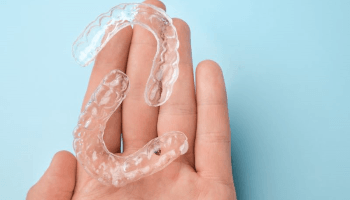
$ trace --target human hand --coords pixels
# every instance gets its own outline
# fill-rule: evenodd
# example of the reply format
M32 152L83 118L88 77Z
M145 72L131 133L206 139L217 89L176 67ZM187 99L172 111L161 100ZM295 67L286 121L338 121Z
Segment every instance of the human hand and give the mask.
M169 100L163 105L159 107L151 107L146 104L143 97L145 87L156 50L156 42L152 34L146 30L136 25L132 28L128 27L117 33L97 56L83 104L83 108L103 77L112 70L118 69L126 73L131 83L128 95L116 112L112 115L107 124L104 136L104 140L109 151L115 153L120 153L120 136L123 132L123 155L129 155L141 148L149 141L157 136L170 131L180 131L186 134L189 144L188 152L177 159L164 169L154 174L122 187L106 186L89 176L71 153L64 151L58 152L54 157L48 169L39 181L29 190L27 200L50 199L95 199L197 199L236 199L231 166L231 142L225 86L221 69L215 62L207 60L198 64L196 71L196 85L194 81L190 40L190 30L187 24L179 19L172 19L177 30L180 44L179 51L180 58L178 79L174 86L173 92ZM148 0L144 3L152 4L164 9L164 4L156 0Z

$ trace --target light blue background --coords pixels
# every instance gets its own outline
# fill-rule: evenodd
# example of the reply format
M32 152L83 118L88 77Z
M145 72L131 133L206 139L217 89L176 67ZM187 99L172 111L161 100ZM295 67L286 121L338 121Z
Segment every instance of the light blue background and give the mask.
M239 200L283 200L310 199L325 200L331 199L342 200L349 199L350 181L350 49L350 0L288 0L282 1L234 0L172 1L166 1L169 15L184 19L191 26L194 65L204 59L213 59L222 65L228 92L232 138L233 172ZM109 0L101 1L72 0L50 1L39 0L26 1L0 0L0 152L0 200L24 199L28 189L43 174L55 152L64 149L72 151L72 131L75 126L91 69L83 69L76 64L71 55L71 44L90 21L113 6L122 2Z

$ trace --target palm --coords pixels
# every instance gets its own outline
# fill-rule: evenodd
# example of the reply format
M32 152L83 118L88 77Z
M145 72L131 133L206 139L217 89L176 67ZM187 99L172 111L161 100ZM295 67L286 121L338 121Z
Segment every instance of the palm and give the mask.
M120 188L116 188L112 186L106 186L102 185L94 179L92 179L84 172L81 178L86 180L76 187L73 199L102 199L106 200L111 199L192 199L225 199L224 197L234 196L233 184L220 183L201 178L190 165L185 163L181 160L177 160L161 171L155 174Z
M156 41L151 33L139 26L127 27L116 34L101 51L97 56L83 104L83 108L103 77L112 70L118 69L126 73L130 81L129 93L122 104L110 118L106 125L104 136L105 144L111 153L120 153L121 139L121 133L123 133L123 139L124 155L131 154L143 146L149 141L162 134L171 131L181 131L187 135L189 146L188 152L177 159L164 169L154 174L119 188L103 185L88 175L72 154L65 152L61 152L56 155L47 171L36 185L32 187L28 194L28 199L141 199L235 199L235 192L232 178L230 132L225 85L220 67L214 61L204 61L197 65L195 85L192 64L189 26L185 22L179 19L173 19L173 23L177 30L180 44L179 51L179 76L169 100L159 107L150 107L144 102L143 95L150 70L156 50ZM144 3L149 3L165 9L164 4L156 0L148 0Z

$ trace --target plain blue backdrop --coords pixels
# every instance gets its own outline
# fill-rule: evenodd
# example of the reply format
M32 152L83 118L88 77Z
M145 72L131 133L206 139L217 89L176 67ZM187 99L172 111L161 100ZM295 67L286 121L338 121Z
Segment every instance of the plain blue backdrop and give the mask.
M230 121L232 132L232 152L233 174L239 200L289 200L310 199L325 200L331 199L342 200L349 199L350 177L350 0L264 0L221 0L211 1L165 0L169 16L183 18L191 26L194 66L204 59L212 59L218 62L223 69L229 100ZM70 0L53 1L35 0L28 1L0 0L0 165L0 200L24 199L27 191L40 177L48 166L54 153L63 149L72 151L72 131L76 124L91 68L80 68L71 57L71 45L87 24L101 13L122 2L107 0L102 1Z

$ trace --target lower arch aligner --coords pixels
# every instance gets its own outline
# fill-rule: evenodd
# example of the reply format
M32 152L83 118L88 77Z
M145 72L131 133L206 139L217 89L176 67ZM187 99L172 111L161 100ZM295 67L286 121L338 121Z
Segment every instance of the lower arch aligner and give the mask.
M106 75L92 95L79 117L78 124L73 132L74 140L73 145L78 160L88 174L102 183L108 185L112 185L120 187L155 173L163 169L181 155L185 154L188 149L187 137L184 133L177 131L168 132L150 141L143 147L133 154L126 156L122 156L116 155L108 151L103 139L104 131L108 120L126 97L129 89L129 81L127 75L119 70L113 70ZM157 43L157 51L154 58L150 75L147 82L144 95L145 101L149 106L159 106L165 103L169 98L172 92L173 86L178 76L179 71L178 67L179 59L178 51L179 43L177 33L170 17L162 10L152 5L144 4L120 4L109 11L100 15L96 20L89 24L83 32L74 43L72 49L74 58L80 65L85 66L94 61L97 55L104 47L114 35L124 28L131 25L140 25L150 31L156 39Z

